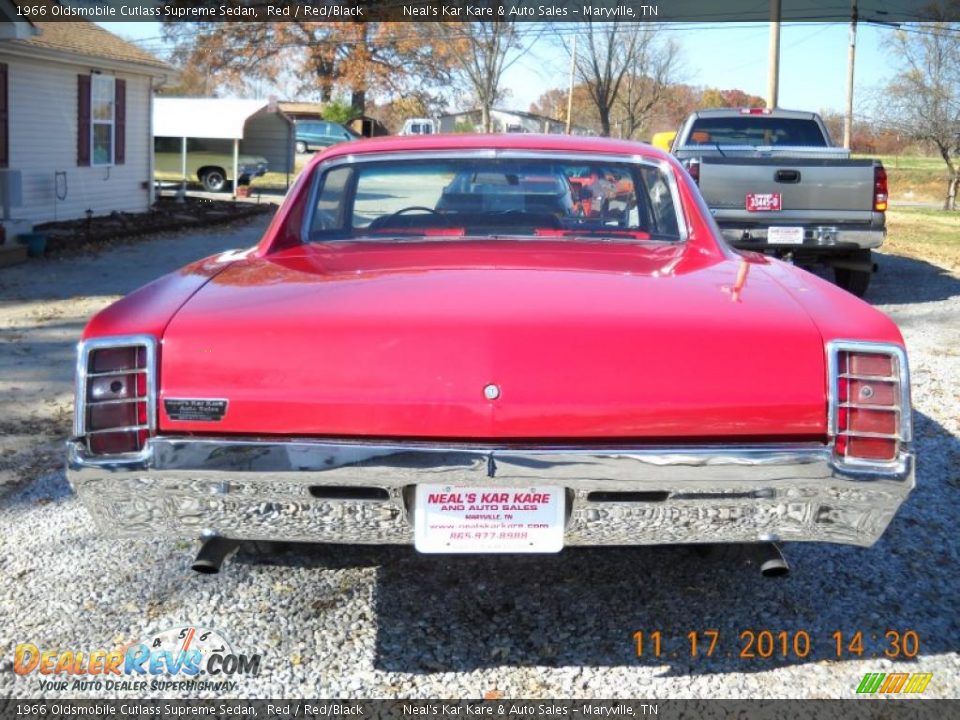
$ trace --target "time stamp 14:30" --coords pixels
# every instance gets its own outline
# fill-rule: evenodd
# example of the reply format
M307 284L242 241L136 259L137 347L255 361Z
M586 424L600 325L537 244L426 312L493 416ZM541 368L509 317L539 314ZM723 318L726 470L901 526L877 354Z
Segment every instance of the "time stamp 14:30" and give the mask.
M713 657L738 657L746 660L776 658L807 658L814 650L814 636L806 630L788 630L748 629L735 633L737 640L733 647L727 640L729 633L714 629L691 630L684 636L665 635L661 630L636 631L632 636L637 657L651 658L684 656L708 658ZM870 658L913 659L920 653L920 639L916 631L890 629L880 633L868 633L861 630L850 632L836 631L829 635L829 653L840 659Z

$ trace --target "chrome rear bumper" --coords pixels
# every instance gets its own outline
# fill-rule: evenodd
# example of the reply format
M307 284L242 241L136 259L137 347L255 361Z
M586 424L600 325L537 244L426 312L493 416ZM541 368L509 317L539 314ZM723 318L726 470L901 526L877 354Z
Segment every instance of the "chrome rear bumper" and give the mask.
M155 437L140 458L125 459L90 458L82 442L68 442L68 478L102 530L124 535L197 537L215 534L237 539L376 544L413 544L414 486L419 483L521 487L544 483L567 488L566 545L623 545L724 542L817 541L869 546L879 538L914 485L914 457L907 451L886 469L838 466L829 447L818 444L674 447L532 447L297 440L194 439Z

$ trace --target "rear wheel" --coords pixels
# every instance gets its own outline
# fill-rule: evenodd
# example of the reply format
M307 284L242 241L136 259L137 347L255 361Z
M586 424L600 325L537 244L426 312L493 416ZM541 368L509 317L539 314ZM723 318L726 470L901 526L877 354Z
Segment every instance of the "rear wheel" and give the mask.
M858 297L863 297L868 289L871 280L873 263L871 251L867 250L856 253L851 260L859 264L865 264L868 269L858 270L842 267L834 267L835 282L837 285Z
M296 141L295 145L295 149L297 154L303 154L307 152L307 144L303 141Z
M205 189L210 192L220 192L225 189L227 183L224 171L218 168L208 168L203 170L200 176L201 183Z

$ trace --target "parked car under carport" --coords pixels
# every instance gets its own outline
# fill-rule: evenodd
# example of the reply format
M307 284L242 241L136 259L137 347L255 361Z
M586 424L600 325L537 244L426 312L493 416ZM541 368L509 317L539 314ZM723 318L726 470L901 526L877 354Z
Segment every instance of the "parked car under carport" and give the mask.
M209 192L221 192L228 189L231 183L247 184L252 178L261 176L267 171L268 163L265 157L257 155L239 154L237 158L237 176L233 173L234 161L230 140L190 138L186 141L185 168L181 137L154 137L154 150L155 177L160 180L181 180L185 175L188 181L198 181Z

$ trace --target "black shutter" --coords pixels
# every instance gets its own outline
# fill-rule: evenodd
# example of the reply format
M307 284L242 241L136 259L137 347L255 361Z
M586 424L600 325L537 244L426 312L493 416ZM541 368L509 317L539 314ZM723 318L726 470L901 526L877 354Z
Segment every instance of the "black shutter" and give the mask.
M126 81L121 79L115 79L115 135L114 164L119 165L124 164L125 160L126 113Z
M8 90L8 66L5 64L0 64L0 168L7 168L9 161L9 113Z
M78 75L78 103L77 142L77 166L89 166L91 162L91 77L87 75Z

